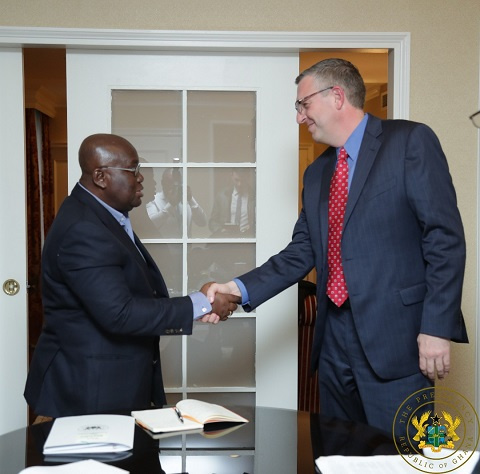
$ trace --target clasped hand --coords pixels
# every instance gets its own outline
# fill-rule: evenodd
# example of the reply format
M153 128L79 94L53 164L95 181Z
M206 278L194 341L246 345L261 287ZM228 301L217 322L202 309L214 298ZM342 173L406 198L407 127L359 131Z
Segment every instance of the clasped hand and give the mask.
M212 312L199 319L203 322L208 322L216 324L220 321L226 321L237 308L241 298L232 294L216 292L213 300L209 297L212 307ZM204 295L209 296L207 293L209 288L215 282L209 282L204 284L200 290Z

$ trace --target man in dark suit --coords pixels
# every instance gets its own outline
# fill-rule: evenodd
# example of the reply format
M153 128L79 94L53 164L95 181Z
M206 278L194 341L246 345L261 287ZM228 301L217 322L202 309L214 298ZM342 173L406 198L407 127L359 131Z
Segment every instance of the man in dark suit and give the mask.
M44 310L44 327L35 350L25 389L25 398L37 414L54 417L146 408L152 403L161 407L165 401L159 354L159 335L191 334L194 319L215 323L235 310L234 297L223 295L210 304L205 296L206 290L183 297L169 298L165 283L157 266L131 228L128 212L141 204L143 185L137 151L128 141L116 135L97 134L85 138L79 150L79 160L82 173L81 179L62 205L45 241L42 259L42 291Z
M235 168L231 170L231 184L216 194L210 218L208 223L213 237L247 237L255 235L255 198L251 184L252 172L250 169Z
M468 342L460 307L465 263L465 245L463 228L446 159L436 136L426 125L402 120L382 120L364 113L365 87L358 70L350 62L340 59L327 59L304 71L297 79L297 122L306 124L314 140L331 145L306 171L304 177L303 206L289 245L258 268L226 284L211 286L207 293L211 298L216 290L241 295L244 308L249 311L301 279L315 266L317 273L318 312L312 354L312 366L319 369L321 411L340 418L364 422L390 432L396 411L404 399L413 392L431 386L436 376L443 379L450 371L450 341ZM340 182L345 182L346 189L341 192L347 207L341 212L335 192ZM337 246L334 241L336 224L332 217L341 218ZM337 284L337 295L329 292Z

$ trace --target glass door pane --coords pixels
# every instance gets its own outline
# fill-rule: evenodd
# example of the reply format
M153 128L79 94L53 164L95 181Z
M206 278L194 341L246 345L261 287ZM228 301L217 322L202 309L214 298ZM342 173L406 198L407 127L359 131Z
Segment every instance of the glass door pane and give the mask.
M256 179L255 131L256 127L256 93L251 91L206 91L124 90L112 90L112 132L130 139L141 156L144 193L142 205L130 212L133 228L157 263L165 278L170 296L178 296L196 291L207 281L226 281L255 267ZM188 337L162 336L160 343L166 391L185 395L191 392L251 392L255 392L255 318L240 312L235 317L217 326L195 323L193 335Z
M145 162L150 163L178 163L182 158L182 91L160 90L112 90L112 133L117 133L131 141Z
M256 139L256 94L248 91L188 91L188 119L189 123L188 132L188 161L199 163L255 163L256 159L255 147Z

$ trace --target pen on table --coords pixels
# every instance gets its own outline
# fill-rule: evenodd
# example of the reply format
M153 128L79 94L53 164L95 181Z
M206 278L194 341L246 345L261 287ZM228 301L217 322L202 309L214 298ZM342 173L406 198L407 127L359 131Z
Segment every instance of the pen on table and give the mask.
M173 407L176 413L178 418L179 418L180 422L184 423L184 419L180 411L177 407Z

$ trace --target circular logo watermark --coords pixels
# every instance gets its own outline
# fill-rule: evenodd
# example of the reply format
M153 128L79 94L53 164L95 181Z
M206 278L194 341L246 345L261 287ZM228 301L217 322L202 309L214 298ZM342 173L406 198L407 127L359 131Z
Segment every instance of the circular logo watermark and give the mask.
M447 388L438 387L419 390L412 394L403 401L396 413L393 425L393 438L397 449L407 463L417 470L428 473L447 473L459 468L470 460L476 449L479 439L479 418L472 404L458 392Z

